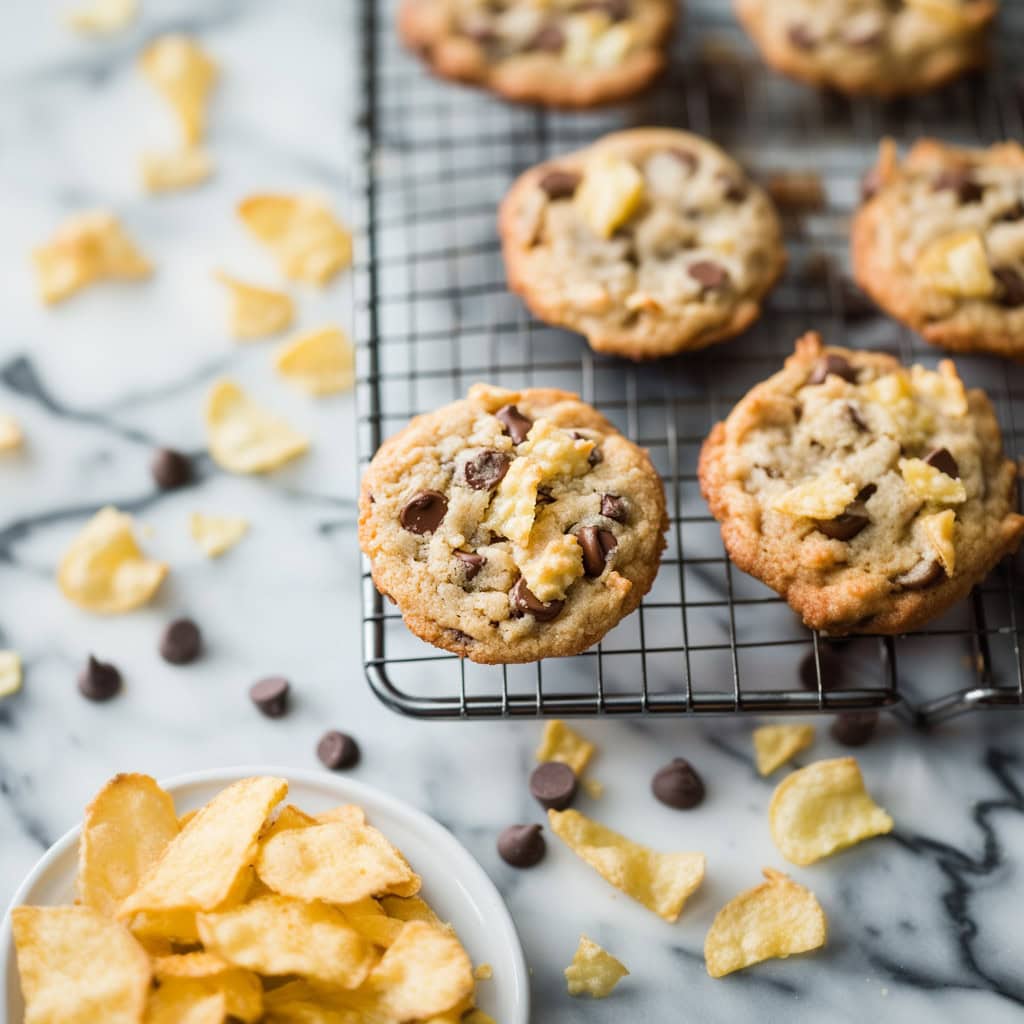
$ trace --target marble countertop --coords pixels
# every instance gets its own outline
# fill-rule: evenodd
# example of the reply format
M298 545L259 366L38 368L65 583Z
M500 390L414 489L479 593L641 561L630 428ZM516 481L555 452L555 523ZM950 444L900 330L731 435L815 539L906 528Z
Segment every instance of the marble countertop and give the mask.
M356 479L351 395L312 404L274 380L266 343L238 347L224 336L222 302L209 273L216 266L273 283L273 267L234 221L233 202L253 189L315 189L351 212L351 34L346 3L335 0L147 0L139 23L111 39L83 42L61 27L56 3L10 5L0 42L0 409L19 417L29 441L23 454L0 462L0 645L21 651L27 667L23 691L0 704L0 907L45 848L74 822L102 780L123 769L166 775L243 763L314 768L316 740L325 726L344 728L360 738L365 756L355 775L423 808L455 832L503 890L532 965L535 1021L929 1021L1016 1022L1024 1011L1018 900L1024 899L1024 768L1019 719L1011 714L957 720L923 736L890 719L860 757L870 788L898 822L895 833L792 875L816 891L830 919L830 944L820 953L713 982L704 971L701 943L714 913L733 894L756 883L761 865L785 867L769 838L766 811L772 784L753 771L748 721L594 721L579 726L601 749L593 771L607 792L579 807L631 836L661 847L706 851L709 879L673 927L611 890L554 840L544 866L519 874L496 858L494 836L508 822L540 820L524 784L541 728L536 722L420 723L400 718L376 702L363 679L354 498ZM134 67L143 40L169 29L195 32L225 72L212 110L210 141L218 176L201 189L154 199L142 196L136 179L139 152L173 138L168 115ZM201 456L196 486L169 495L155 492L146 466L155 444L202 453L202 399L212 379L228 372L316 439L311 455L267 479L230 477ZM68 541L95 509L109 502L134 513L153 531L145 546L173 564L172 574L154 605L127 617L91 618L61 599L53 569ZM96 288L57 309L43 309L34 297L28 254L66 215L94 206L114 208L159 268L150 283ZM569 999L562 975L582 931L603 944L633 971L605 1003ZM694 813L671 813L647 793L652 771L679 754L692 760L707 780L708 800ZM192 510L248 516L253 530L237 549L213 563L194 550L185 525ZM179 612L193 615L204 628L209 653L194 667L172 668L155 651L161 626ZM122 696L104 706L86 703L75 690L75 674L89 651L119 664L127 682ZM291 714L274 722L258 715L245 696L250 681L273 671L292 678L296 696ZM301 325L350 321L350 291L344 282L323 292L300 291ZM840 753L821 725L815 756Z

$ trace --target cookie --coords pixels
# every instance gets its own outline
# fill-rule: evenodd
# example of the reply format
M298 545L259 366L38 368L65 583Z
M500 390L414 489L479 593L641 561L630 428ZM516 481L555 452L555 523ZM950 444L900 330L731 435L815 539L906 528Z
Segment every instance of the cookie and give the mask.
M380 447L363 477L360 499L359 537L377 588L397 604L410 630L429 643L482 663L512 663L575 654L590 647L639 604L655 579L668 525L663 485L646 452L622 437L606 419L571 393L550 389L513 391L477 384L465 399L418 417Z
M782 73L816 86L832 88L847 93L890 97L929 90L968 70L982 66L987 62L989 29L997 11L996 0L734 0L738 16L758 46L765 60Z
M779 218L767 194L750 180L736 162L713 144L693 134L668 129L643 128L610 134L589 147L532 168L519 177L501 204L499 223L508 282L540 319L583 333L593 348L640 361L703 347L739 334L759 316L761 302L785 267Z
M855 216L852 228L852 250L855 275L862 288L889 313L918 331L930 343L960 351L985 351L1024 360L1024 147L1012 141L983 150L959 149L934 140L918 141L901 164L892 141L883 143L878 164L865 180L866 201Z
M701 488L720 527L731 560L781 594L810 627L836 634L863 632L893 634L916 628L958 602L1004 556L1016 550L1024 533L1024 517L1015 514L1015 464L1005 457L993 407L982 390L966 390L950 360L941 362L936 372L917 366L908 369L886 354L824 347L817 333L801 338L783 370L752 389L712 431L702 449L698 471Z
M408 47L420 53L434 72L443 77L488 88L510 100L558 107L583 108L619 101L644 89L666 65L666 47L675 15L675 0L426 0L403 0L398 17L399 34Z

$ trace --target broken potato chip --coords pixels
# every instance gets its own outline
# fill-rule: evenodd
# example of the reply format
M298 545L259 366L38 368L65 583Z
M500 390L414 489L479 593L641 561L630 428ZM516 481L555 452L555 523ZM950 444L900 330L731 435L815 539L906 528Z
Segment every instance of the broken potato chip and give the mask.
M151 265L128 236L115 216L102 210L76 215L65 222L48 242L32 251L40 297L48 304L60 302L95 282L120 279L131 280L148 277L152 271Z
M541 743L535 755L538 762L558 761L569 766L577 777L581 776L595 752L594 745L572 729L563 720L549 720L545 725Z
M0 453L17 450L23 444L23 435L17 420L12 416L5 414L0 414Z
M294 320L294 305L290 296L285 293L248 284L219 270L214 276L228 291L230 300L229 325L233 337L238 340L251 340L263 338L276 334L288 328Z
M146 604L155 594L170 569L165 563L146 559L135 540L132 518L113 507L106 507L98 512L75 539L63 557L58 569L58 583L64 596L84 610L105 615L126 612Z
M150 193L155 193L188 189L207 180L213 172L213 165L208 153L200 147L187 147L181 149L159 153L152 152L143 154L141 162L142 178L145 189Z
M125 928L89 907L14 907L11 922L23 995L26 1006L25 1024L138 1024L142 1019L151 977L150 962L144 950Z
M765 882L735 897L718 912L706 936L704 949L707 971L711 977L718 978L768 959L783 958L822 947L826 943L827 925L823 910L814 894L780 872L764 868Z
M588 995L594 998L607 998L621 979L630 973L625 965L583 934L570 966L563 971L567 982L568 993L572 996Z
M704 877L705 857L700 853L662 853L636 843L571 809L564 811L549 810L548 815L552 831L571 849L611 884L670 922L676 921L687 899L700 885Z
M190 517L190 531L193 539L208 558L216 558L235 546L247 533L250 525L248 520L238 517L218 516L195 512Z
M190 952L156 957L152 960L153 976L161 987L171 983L193 992L199 999L219 994L223 997L226 1015L249 1024L260 1020L263 1010L263 997L261 981L255 973L233 964L214 954L207 952Z
M20 656L17 652L10 650L0 650L0 698L10 696L19 691L22 684L22 665Z
M351 389L355 378L355 351L343 332L336 327L329 327L299 336L281 348L275 356L275 368L280 375L313 396L324 396Z
M243 200L238 207L238 215L250 232L273 251L277 258L282 272L287 278L323 286L352 262L352 242L350 234L337 220L331 210L320 200L307 196L271 195L254 195Z
M762 776L768 775L793 758L796 754L812 745L815 737L815 728L809 724L781 724L762 726L754 729L753 740L757 769Z
M234 473L251 474L268 472L303 454L309 448L309 440L280 418L254 403L236 383L225 380L216 383L207 398L205 414L209 450L215 462L223 468Z
M894 826L893 818L872 800L865 787L859 766L853 757L845 757L815 762L788 775L776 788L769 807L770 828L775 844L786 859L797 865L805 866L866 839L891 832Z
M90 1L71 10L66 17L67 24L73 29L84 34L104 35L116 32L124 28L134 20L137 14L137 0L88 0Z
M167 35L154 40L143 52L140 58L140 66L144 75L170 105L178 119L185 142L191 146L203 140L205 132L207 99L217 80L218 70L215 63L192 38L182 35Z

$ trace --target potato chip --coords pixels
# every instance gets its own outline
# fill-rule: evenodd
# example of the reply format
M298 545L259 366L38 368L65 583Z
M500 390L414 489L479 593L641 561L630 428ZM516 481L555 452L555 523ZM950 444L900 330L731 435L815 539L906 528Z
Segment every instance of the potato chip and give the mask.
M10 696L19 691L22 684L22 666L20 657L17 652L9 650L0 650L0 698Z
M306 196L270 195L254 195L243 200L238 207L239 217L254 236L269 246L277 257L282 271L286 277L323 286L339 272L350 265L352 256L352 240L347 230L338 222L329 208L318 199Z
M256 869L261 879L276 892L299 899L324 901L337 904L351 904L367 896L394 892L414 884L418 892L419 879L402 856L380 832L370 826L331 822L306 828L288 830L272 837L262 844L256 862Z
M265 996L265 1012L264 1021L268 1024L374 1024L357 1011L328 1005L325 996L304 981L296 980L269 990Z
M461 1018L461 1024L496 1024L496 1021L488 1014L478 1008L474 1008Z
M402 931L369 976L370 987L379 993L382 1008L400 1021L442 1013L470 995L474 989L471 961L458 940L449 930L440 929L421 921L409 921L404 924Z
M224 904L243 883L248 887L249 877L247 872L256 852L258 835L271 811L287 793L288 786L285 780L272 777L254 777L241 780L227 787L203 807L166 849L162 857L143 877L137 889L122 903L120 916L145 911L182 909L213 910Z
M141 1021L150 982L150 964L144 950L125 928L89 907L21 907L11 910L11 922L26 1009L25 1024L135 1024Z
M140 59L140 66L143 73L172 107L179 121L186 143L193 145L201 141L205 133L206 105L208 96L216 83L218 72L215 62L205 54L194 40L182 35L168 35L156 39L144 51Z
M153 597L169 571L166 564L145 558L134 537L132 517L108 506L97 513L74 540L62 559L58 571L58 582L63 595L83 610L104 614L127 612L145 604Z
M718 912L706 936L704 950L709 976L717 978L771 958L785 958L793 954L811 951L825 945L827 931L826 918L814 894L782 873L764 868L765 882L735 897Z
M81 902L110 917L114 917L121 902L134 891L143 875L160 857L168 845L179 833L179 825L172 798L149 776L140 774L118 774L105 785L86 808L79 844L78 894Z
M137 14L137 0L89 0L89 2L69 12L65 19L68 25L75 30L87 34L109 34L121 30L133 21Z
M195 512L190 517L190 531L193 539L208 558L216 558L236 545L247 533L250 525L248 520L240 517L218 516Z
M448 924L442 921L426 901L417 896L403 897L389 895L381 898L380 903L385 913L390 917L402 922L419 921L443 928L451 928Z
M790 774L777 787L770 802L769 817L772 836L781 853L792 863L804 866L871 837L890 832L894 826L893 820L867 793L857 761L850 757L815 762Z
M230 472L248 474L268 472L304 453L309 448L309 440L289 426L286 422L252 402L236 383L224 379L216 384L208 395L205 414L209 449L214 461Z
M162 984L151 993L145 1011L143 1024L223 1024L227 1015L227 1001L223 993L207 991L203 986L187 981L170 981Z
M362 808L354 804L344 804L329 809L317 815L315 819L317 823L338 822L354 825L366 825L366 815Z
M354 903L344 905L339 908L343 913L348 923L361 935L369 941L386 948L394 942L401 930L403 921L388 916L381 905L371 897L367 897Z
M753 741L758 772L763 776L768 775L793 758L796 754L812 745L815 737L815 728L809 724L781 724L757 727L753 732Z
M207 151L198 146L191 146L180 149L158 153L151 152L143 154L141 164L143 185L149 193L155 193L188 189L207 180L213 172L213 164Z
M286 804L280 810L273 820L266 825L261 833L260 838L261 843L280 832L294 828L302 828L317 824L318 819L311 816L292 804Z
M233 963L267 975L295 974L344 988L355 988L365 980L376 961L375 947L349 925L341 911L322 902L308 902L271 894L226 911L198 915L199 932L204 946Z
M152 943L165 941L180 945L190 945L198 943L199 939L195 910L167 910L135 914L127 923L132 933L148 947Z
M577 776L581 776L595 751L594 745L581 736L560 720L549 720L545 726L541 743L536 752L536 758L538 762L557 761L567 764Z
M567 983L568 993L572 996L588 995L594 998L607 998L621 979L631 973L621 962L583 934L571 964L564 971Z
M217 955L206 952L193 952L154 958L152 965L154 978L162 985L170 981L190 981L195 989L206 994L220 993L224 998L227 1015L248 1023L260 1020L263 1012L263 990L259 977L247 969L233 965Z
M228 289L230 302L229 323L232 336L239 340L250 340L263 338L280 332L290 327L294 317L294 303L288 294L251 285L218 271L213 276Z
M279 349L275 357L275 368L280 375L313 396L324 396L351 389L355 379L355 352L349 340L341 330L335 327L330 327L299 336Z
M23 443L23 436L20 426L13 416L5 414L0 414L0 453L18 450Z
M705 857L699 853L661 853L636 843L571 809L563 812L549 810L548 815L552 830L582 859L614 886L670 922L677 920L685 901L700 885L704 875Z
M116 217L107 212L97 211L74 216L63 224L49 242L33 251L37 283L42 300L48 304L60 302L92 283L103 280L146 278L152 273L152 267L124 231Z

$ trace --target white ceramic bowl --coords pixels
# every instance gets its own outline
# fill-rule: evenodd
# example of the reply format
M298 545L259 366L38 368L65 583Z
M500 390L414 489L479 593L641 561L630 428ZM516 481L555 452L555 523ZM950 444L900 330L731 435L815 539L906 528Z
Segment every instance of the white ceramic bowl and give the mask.
M501 1024L529 1024L529 985L524 955L512 920L495 886L475 860L448 830L421 812L376 789L326 773L278 769L260 766L206 771L176 777L161 784L173 797L179 814L202 805L232 781L254 775L273 775L289 779L289 801L314 814L342 802L355 802L365 809L370 820L404 853L423 880L423 895L443 919L452 922L475 964L490 963L494 970L493 979L478 984L479 1004ZM70 903L74 898L79 830L77 826L55 843L39 861L13 897L12 906ZM21 1024L23 1012L8 910L0 927L0 1006L5 1008L4 1024Z

